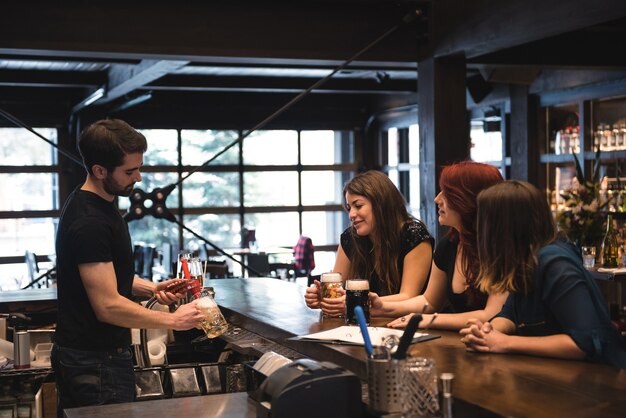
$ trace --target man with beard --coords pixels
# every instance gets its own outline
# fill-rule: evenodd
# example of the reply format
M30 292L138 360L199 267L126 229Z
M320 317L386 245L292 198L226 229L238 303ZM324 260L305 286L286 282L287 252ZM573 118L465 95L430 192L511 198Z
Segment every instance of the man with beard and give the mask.
M130 299L134 296L147 297L155 296L161 304L171 304L184 295L164 291L171 280L158 284L135 277L131 240L127 225L114 203L116 196L129 196L135 183L141 180L140 170L147 147L146 138L122 120L100 120L83 130L79 143L79 148L87 174L86 181L70 195L62 211L56 239L58 303L58 316L51 361L56 374L60 417L64 408L134 401L135 385L132 356L130 351L131 337L129 328L167 328L182 330L198 327L202 316L195 303L184 304L173 313L146 309Z

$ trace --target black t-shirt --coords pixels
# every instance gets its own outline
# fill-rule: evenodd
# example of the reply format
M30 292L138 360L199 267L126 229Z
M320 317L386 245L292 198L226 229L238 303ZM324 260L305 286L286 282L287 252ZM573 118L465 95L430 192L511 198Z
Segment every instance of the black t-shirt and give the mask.
M435 239L431 236L426 227L420 220L412 219L404 224L401 234L400 253L398 257L398 270L400 277L400 283L388 293L385 285L380 279L377 273L373 272L370 278L370 290L381 296L392 294L397 294L400 290L405 256L413 249L424 241L429 241L432 247ZM340 244L349 260L351 259L353 250L351 235L351 227L349 227L341 233ZM366 244L371 249L372 245L369 239L365 239Z
M454 293L452 287L452 283L458 246L458 243L451 241L447 236L439 240L434 253L433 258L436 267L445 272L447 280L446 291L447 298L450 306L446 307L445 311L459 313L472 311L485 308L486 296L479 298L481 302L477 301L475 305L470 305L469 288L461 293Z
M93 351L102 351L129 346L131 342L129 329L112 325L98 321L92 308L79 274L78 265L97 262L112 262L114 267L117 280L117 291L124 297L131 299L134 272L131 241L127 225L113 203L105 200L93 193L76 189L70 196L62 211L56 239L58 308L58 320L55 336L55 342L64 347Z

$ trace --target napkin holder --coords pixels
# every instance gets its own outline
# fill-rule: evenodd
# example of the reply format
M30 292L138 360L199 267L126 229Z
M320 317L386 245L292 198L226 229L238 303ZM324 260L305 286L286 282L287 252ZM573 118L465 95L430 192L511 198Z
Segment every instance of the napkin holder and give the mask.
M330 362L319 362L309 359L298 359L278 369L265 379L261 385L257 400L257 418L291 418L295 414L300 418L316 418L322 416L326 418L338 418L358 416L362 415L361 390L361 383L356 375Z

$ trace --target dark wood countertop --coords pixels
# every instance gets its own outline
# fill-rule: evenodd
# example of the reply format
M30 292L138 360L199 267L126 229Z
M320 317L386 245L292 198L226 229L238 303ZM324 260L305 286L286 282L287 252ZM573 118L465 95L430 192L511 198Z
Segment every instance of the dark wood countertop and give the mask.
M466 352L456 332L429 330L441 338L412 345L410 351L412 355L434 358L438 372L454 372L453 394L457 400L503 416L512 417L622 417L626 408L626 372L605 365L518 355L479 354ZM344 346L288 340L288 338L332 328L343 325L341 319L321 320L319 312L306 307L303 298L305 288L301 285L276 279L260 278L210 280L216 292L216 300L230 323L312 358L322 361L330 361L348 369L364 379L366 358L362 347ZM245 393L138 402L127 404L72 409L66 412L68 418L135 416L150 416L166 411L187 416L204 416L208 413L216 417L254 417L256 409ZM373 320L373 325L384 325L387 320Z
M555 417L560 416L593 417L622 417L626 408L626 371L599 364L516 355L482 354L466 352L456 332L429 330L442 338L416 344L411 347L411 354L434 358L438 371L455 373L453 392L455 397L505 416ZM251 278L212 280L211 284L216 292L216 300L232 323L315 359L334 362L354 372L361 377L365 376L365 354L361 347L331 345L287 340L293 336L306 334L343 325L338 319L320 321L319 312L306 307L303 300L304 286L275 279ZM381 322L373 321L374 326Z

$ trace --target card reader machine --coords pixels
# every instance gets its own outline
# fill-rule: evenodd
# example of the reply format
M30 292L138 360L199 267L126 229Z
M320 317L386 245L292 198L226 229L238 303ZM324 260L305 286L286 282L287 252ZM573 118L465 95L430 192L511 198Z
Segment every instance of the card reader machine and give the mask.
M259 389L258 399L257 418L316 418L320 417L331 418L362 417L361 382L356 375L330 362L319 362L309 359L299 359L278 369L264 380Z

